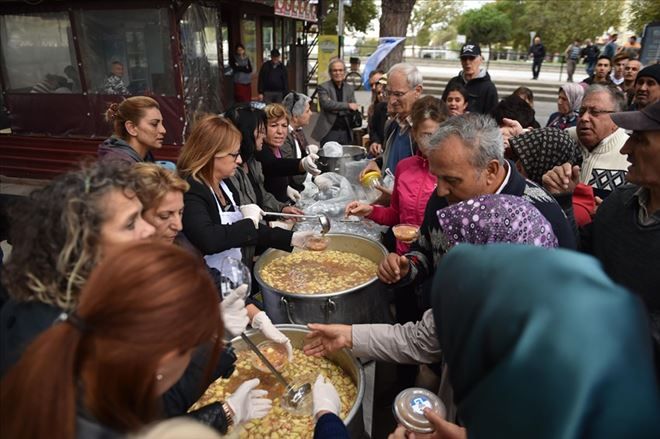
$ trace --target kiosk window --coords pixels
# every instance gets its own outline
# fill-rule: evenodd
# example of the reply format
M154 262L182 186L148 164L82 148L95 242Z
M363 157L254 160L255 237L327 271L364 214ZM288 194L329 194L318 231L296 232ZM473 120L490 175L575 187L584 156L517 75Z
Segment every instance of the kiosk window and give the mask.
M85 10L77 12L81 38L80 43L88 89L90 93L124 95L155 94L165 96L174 96L175 92L170 40L170 29L167 9L105 10Z
M73 44L70 22L67 13L47 13L27 15L0 15L0 39L3 57L1 61L5 84L9 92L18 93L80 93L80 83Z

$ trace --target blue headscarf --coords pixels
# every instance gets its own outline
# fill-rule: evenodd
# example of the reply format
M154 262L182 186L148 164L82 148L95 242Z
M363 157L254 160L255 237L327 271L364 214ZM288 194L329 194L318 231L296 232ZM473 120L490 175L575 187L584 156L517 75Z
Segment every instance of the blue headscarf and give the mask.
M479 246L465 244L455 247L443 259L437 270L433 286L433 311L443 352L446 357L459 417L466 427L470 438L599 438L660 438L660 399L653 367L651 340L645 311L637 298L611 281L595 259L575 252L516 245L498 244Z

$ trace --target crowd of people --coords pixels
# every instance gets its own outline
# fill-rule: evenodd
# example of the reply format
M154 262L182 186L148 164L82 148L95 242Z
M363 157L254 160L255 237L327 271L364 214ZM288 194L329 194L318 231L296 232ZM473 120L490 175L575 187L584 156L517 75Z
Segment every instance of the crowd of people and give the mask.
M660 437L660 387L660 261L660 64L644 67L627 52L600 55L589 81L561 85L556 110L543 128L535 119L533 92L524 86L502 99L483 64L479 44L468 43L460 51L462 70L450 80L441 98L424 94L424 77L415 66L403 63L370 73L371 103L368 110L369 158L359 178L370 172L394 175L394 187L377 186L381 196L376 201L354 200L345 205L345 215L366 218L389 228L382 241L389 251L376 269L381 288L393 291L393 324L326 325L311 321L303 352L308 355L325 355L347 347L359 358L401 364L400 384L415 385L421 364L438 379L430 386L448 407L444 419L427 409L424 413L435 430L432 438L499 437L579 438ZM11 213L11 253L1 276L7 292L0 314L0 415L6 437L105 438L160 436L166 429L181 429L181 437L217 437L236 425L265 416L273 407L258 379L245 381L222 401L189 411L212 381L233 375L236 354L228 340L251 327L293 354L292 342L270 319L254 288L248 295L246 284L227 290L225 260L238 259L250 269L267 247L290 252L303 247L312 232L277 227L266 220L270 213L304 214L298 204L306 187L325 185L317 160L326 142L353 143L351 113L357 110L353 88L344 81L346 66L340 58L329 62L330 80L318 86L319 115L310 139L304 132L312 120L312 101L303 92L287 92L279 52L273 51L259 78L259 94L270 103L262 110L239 101L221 115L201 115L188 133L173 170L155 163L168 124L154 99L138 95L110 105L106 114L114 133L99 146L97 159L59 176L15 206ZM316 438L349 437L340 415L340 397L332 384L321 376L311 386ZM248 100L250 61L239 44L233 64L237 101ZM391 227L403 223L419 226L419 236L411 244L393 238ZM539 38L532 47L537 77L545 51ZM414 437L400 425L389 438Z

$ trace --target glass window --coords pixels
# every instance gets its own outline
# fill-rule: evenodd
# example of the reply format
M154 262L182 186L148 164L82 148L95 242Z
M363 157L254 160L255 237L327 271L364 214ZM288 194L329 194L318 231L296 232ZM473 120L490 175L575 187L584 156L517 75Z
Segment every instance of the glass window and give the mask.
M133 10L85 10L77 12L80 29L80 42L88 89L91 93L132 95L155 94L166 96L175 96L174 76L171 56L170 29L167 9L135 9Z
M202 6L198 4L193 4L186 9L180 23L181 29L181 37L184 87L184 99L188 122L193 122L196 113L219 113L221 109L219 87L219 64L218 41L219 23L216 9Z
M262 19L262 45L263 57L264 61L270 59L270 54L271 50L275 48L274 43L274 36L273 21L269 19Z
M230 57L233 53L233 49L230 51L229 42L229 27L228 23L224 22L221 24L222 46L222 51L223 63L224 71L226 75L231 76L231 72Z
M81 89L72 37L70 22L66 12L25 15L0 15L0 38L2 48L5 82L8 91L18 93L79 93Z
M254 66L258 60L257 56L256 39L256 20L254 16L246 16L241 19L241 36L242 42L250 59ZM228 50L227 54L231 54L232 52Z

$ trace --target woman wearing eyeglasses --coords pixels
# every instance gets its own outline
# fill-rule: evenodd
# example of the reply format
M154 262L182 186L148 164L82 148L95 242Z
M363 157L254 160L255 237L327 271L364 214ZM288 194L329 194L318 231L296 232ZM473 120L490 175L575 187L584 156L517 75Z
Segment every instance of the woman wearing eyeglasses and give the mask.
M251 268L252 259L243 257L242 247L252 247L257 245L291 251L292 246L302 246L305 236L300 232L295 233L279 228L270 228L261 222L263 210L256 204L241 205L240 195L230 180L242 163L241 152L241 134L228 119L218 116L208 116L197 123L181 151L177 166L180 174L190 184L190 189L184 195L183 231L186 237L204 256L206 264L223 272L222 262L225 258L232 257L241 260Z

